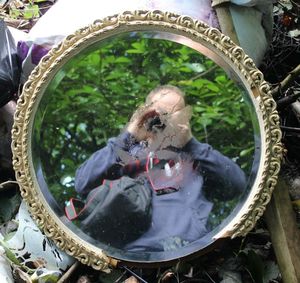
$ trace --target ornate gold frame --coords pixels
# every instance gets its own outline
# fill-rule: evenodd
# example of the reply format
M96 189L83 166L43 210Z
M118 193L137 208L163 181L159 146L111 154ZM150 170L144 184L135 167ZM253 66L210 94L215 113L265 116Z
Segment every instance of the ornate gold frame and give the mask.
M243 236L253 228L257 220L261 217L270 198L277 181L282 154L281 133L279 126L279 117L276 110L276 104L272 98L268 84L264 81L262 73L256 68L253 62L240 47L235 44L218 30L210 27L200 21L194 20L186 16L182 16L167 12L155 11L128 11L123 13L99 20L69 36L60 44L52 49L41 61L39 65L35 68L25 85L21 96L18 102L12 134L13 165L16 173L16 177L21 189L21 195L27 203L32 215L41 229L63 250L83 263L91 266L96 269L106 271L112 266L117 265L117 260L109 257L100 249L84 241L64 226L60 222L40 193L33 166L31 152L31 135L33 120L38 104L47 85L51 80L55 72L72 56L84 48L107 37L123 32L145 30L163 31L183 36L193 41L198 42L215 52L228 64L245 84L255 105L260 125L260 131L262 139L262 152L256 180L247 200L238 214L215 238Z

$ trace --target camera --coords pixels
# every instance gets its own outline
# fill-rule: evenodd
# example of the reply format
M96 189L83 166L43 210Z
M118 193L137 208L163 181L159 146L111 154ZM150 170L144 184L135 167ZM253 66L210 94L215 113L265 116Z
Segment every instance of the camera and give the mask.
M152 132L162 131L166 126L167 125L163 124L159 116L157 115L152 117L151 117L146 120L144 124L145 127L147 131Z

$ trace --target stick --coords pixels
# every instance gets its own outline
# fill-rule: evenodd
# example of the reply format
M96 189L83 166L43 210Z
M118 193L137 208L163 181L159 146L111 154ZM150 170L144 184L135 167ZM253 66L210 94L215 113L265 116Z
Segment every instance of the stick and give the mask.
M234 43L238 45L239 45L239 42L237 34L234 25L229 8L229 2L227 1L213 1L213 5L216 11L221 30L225 35L229 36Z
M272 242L281 274L284 283L296 283L300 282L300 232L297 226L295 213L294 213L288 191L288 187L280 177L278 183L275 189L271 200L267 207L265 214L265 217L271 237Z
M279 91L283 91L289 87L293 82L296 77L300 74L300 64L290 72L289 73L285 79L283 80L271 91L272 95L276 95Z
M80 262L78 261L76 261L63 275L57 282L58 283L62 283L66 281L72 274L77 268L80 264Z

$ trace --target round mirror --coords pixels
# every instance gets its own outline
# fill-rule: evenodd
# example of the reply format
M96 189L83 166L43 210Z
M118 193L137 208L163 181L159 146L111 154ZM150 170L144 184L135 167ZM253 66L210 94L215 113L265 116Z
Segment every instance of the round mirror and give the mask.
M268 86L250 59L224 35L200 22L170 13L137 11L113 16L78 31L49 52L32 74L25 86L18 105L13 134L14 165L22 193L39 225L62 248L86 264L103 269L116 260L140 263L167 262L203 250L220 238L243 235L252 229L268 202L277 177L281 152L278 118Z

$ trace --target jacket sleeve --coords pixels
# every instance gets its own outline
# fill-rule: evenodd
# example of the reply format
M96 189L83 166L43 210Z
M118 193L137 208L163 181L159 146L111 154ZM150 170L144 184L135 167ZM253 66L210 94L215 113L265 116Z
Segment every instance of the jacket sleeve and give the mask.
M124 132L116 138L109 139L106 146L92 154L89 159L84 162L76 171L75 178L75 189L78 193L82 194L86 194L93 189L101 185L108 172L112 167L116 166L116 171L119 162L121 161L119 154L123 151L129 152L128 151L133 142L133 138L128 132Z
M191 155L197 168L203 177L204 183L204 189L207 195L211 197L223 200L228 200L240 195L246 188L246 178L244 173L240 167L233 161L229 158L223 155L218 151L213 149L210 145L198 142L194 137L185 145L186 146L182 149Z

